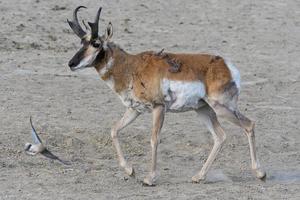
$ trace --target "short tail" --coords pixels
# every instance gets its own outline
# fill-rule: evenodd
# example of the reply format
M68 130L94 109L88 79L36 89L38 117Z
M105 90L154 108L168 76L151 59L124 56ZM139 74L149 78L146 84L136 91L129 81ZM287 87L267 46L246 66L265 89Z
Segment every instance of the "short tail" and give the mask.
M226 65L228 68L230 70L233 82L235 83L238 90L240 91L241 85L241 80L239 71L230 61L226 60L225 61Z

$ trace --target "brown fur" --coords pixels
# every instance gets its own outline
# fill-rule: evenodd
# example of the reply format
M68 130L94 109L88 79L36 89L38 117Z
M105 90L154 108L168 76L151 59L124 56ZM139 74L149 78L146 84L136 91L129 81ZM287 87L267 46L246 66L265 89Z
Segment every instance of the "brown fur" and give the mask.
M102 76L103 81L113 77L115 83L114 88L117 93L119 93L129 88L131 80L132 82L132 88L136 97L142 102L163 103L163 98L160 87L161 80L165 78L170 80L187 81L202 81L206 88L207 96L216 95L223 92L225 87L232 79L230 72L225 63L224 59L218 56L206 54L180 54L166 53L170 59L175 59L181 64L180 71L172 74L169 70L170 66L166 59L156 55L152 50L135 55L131 55L116 47L113 48L111 53L108 53L104 61L95 66L98 72L105 66L105 64L111 56L114 58L114 63L112 68L106 74Z

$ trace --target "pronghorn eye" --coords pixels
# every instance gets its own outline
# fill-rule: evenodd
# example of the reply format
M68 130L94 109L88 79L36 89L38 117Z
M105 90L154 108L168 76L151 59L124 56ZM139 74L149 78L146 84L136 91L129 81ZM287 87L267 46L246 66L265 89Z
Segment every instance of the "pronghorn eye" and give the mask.
M99 48L101 44L100 42L95 41L90 44L95 48Z

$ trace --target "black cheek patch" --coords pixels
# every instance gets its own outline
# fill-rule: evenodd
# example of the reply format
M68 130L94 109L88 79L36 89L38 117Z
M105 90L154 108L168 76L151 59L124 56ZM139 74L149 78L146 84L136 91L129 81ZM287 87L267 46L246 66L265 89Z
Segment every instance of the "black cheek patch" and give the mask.
M98 63L102 61L105 57L105 52L102 48L101 50L96 57L94 61L94 63Z

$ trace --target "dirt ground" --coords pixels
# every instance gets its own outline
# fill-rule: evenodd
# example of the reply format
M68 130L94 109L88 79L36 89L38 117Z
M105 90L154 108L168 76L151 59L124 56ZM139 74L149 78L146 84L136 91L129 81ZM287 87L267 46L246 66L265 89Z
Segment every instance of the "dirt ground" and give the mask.
M0 0L1 33L0 40L0 194L0 200L72 199L223 199L300 199L300 132L299 128L300 108L300 1L286 0L235 0L225 1L207 0L203 1L191 0L154 1L114 0L71 0L50 1L40 0ZM128 178L118 165L115 151L111 144L110 131L112 124L120 118L125 109L118 98L100 79L95 70L89 69L77 72L71 72L66 64L79 47L80 42L67 25L66 19L71 18L73 9L79 5L86 5L88 9L81 11L79 16L93 20L98 6L103 6L100 30L102 31L110 20L114 26L114 41L131 53L149 50L158 51L163 48L171 52L206 52L217 53L231 59L239 68L242 76L242 89L239 106L243 113L256 121L256 135L258 156L268 175L266 182L256 180L250 169L250 158L247 138L242 134L242 130L222 121L227 134L227 139L204 183L193 184L190 179L202 166L212 147L211 135L193 112L178 114L167 114L162 133L159 149L158 165L160 174L156 187L143 187L140 182L148 172L150 157L150 140L151 114L143 115L121 133L121 142L127 158L136 169L136 178ZM72 166L64 166L57 162L53 162L41 156L28 156L23 152L24 144L31 141L29 116L32 116L37 130L51 151L65 159L72 161Z

